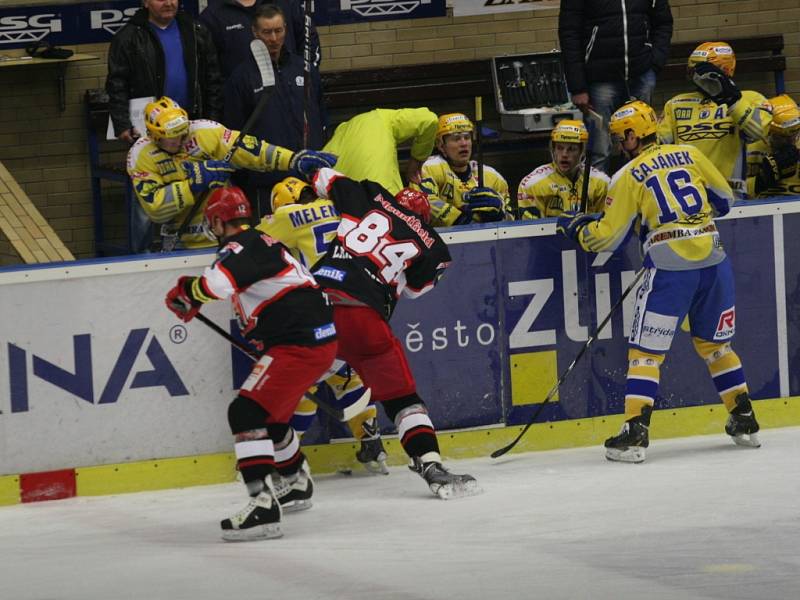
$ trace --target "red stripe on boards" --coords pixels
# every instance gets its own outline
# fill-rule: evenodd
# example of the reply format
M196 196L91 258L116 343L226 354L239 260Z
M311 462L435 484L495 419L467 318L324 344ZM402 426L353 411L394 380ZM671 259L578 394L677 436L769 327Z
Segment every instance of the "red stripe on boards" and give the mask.
M20 474L20 498L23 503L70 498L77 496L76 475L74 468L55 471L24 474Z

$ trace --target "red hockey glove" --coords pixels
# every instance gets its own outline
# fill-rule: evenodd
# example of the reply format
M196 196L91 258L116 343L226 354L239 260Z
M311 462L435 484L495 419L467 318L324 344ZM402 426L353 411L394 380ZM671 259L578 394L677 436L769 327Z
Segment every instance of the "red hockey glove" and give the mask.
M195 278L182 275L175 286L167 293L165 301L167 308L177 315L178 318L185 322L190 322L199 311L201 304L194 301L186 290Z

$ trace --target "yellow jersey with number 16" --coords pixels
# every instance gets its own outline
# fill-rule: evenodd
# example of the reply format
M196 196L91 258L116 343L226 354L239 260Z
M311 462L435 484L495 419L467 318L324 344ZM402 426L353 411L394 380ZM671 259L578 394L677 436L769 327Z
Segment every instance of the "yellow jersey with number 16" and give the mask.
M591 222L580 231L579 242L584 249L591 252L612 251L623 243L630 228L638 226L645 266L674 271L688 270L712 266L721 262L726 257L713 218L728 213L734 201L733 191L721 173L703 153L693 146L653 144L614 174L609 187L605 210L601 219Z

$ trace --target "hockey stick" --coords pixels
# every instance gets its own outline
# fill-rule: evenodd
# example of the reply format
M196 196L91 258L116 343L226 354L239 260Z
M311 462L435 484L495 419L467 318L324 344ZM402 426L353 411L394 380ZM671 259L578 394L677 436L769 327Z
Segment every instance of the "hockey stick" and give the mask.
M584 172L584 179L582 183L582 190L580 212L585 213L588 207L588 201L589 187L591 172L592 143L594 139L594 135L597 130L598 124L602 128L603 121L602 117L594 111L587 108L587 112L583 114L587 127L588 136L585 155Z
M476 149L478 177L478 187L483 187L484 185L482 135L482 96L476 96L475 101L476 138Z
M619 299L611 309L608 314L598 326L594 333L586 342L572 362L561 375L556 383L548 393L544 400L515 439L509 444L491 453L491 458L497 458L512 450L528 430L532 426L543 409L557 392L562 383L610 320L629 294L637 284L646 270L643 266L636 274L633 280L624 291Z
M275 88L275 77L270 57L267 48L261 40L255 39L250 42L251 51L259 71L262 85L262 92L256 105L248 119L238 133L237 137L224 157L222 161L229 162L235 152L241 145L244 139L252 129L265 107ZM162 252L169 252L173 250L182 236L186 231L203 203L196 201L175 234L166 239L162 247Z
M313 0L304 0L304 48L303 52L304 62L304 94L303 117L303 147L308 149L310 138L309 114L311 99L311 24L312 20L311 15L314 9Z
M363 395L354 403L343 409L338 409L321 400L320 398L306 391L305 396L313 402L325 413L341 422L345 422L359 414L368 406L371 395L371 391L368 387ZM236 339L229 333L213 321L201 313L197 313L194 317L225 339L242 353L255 362L260 358L253 349Z

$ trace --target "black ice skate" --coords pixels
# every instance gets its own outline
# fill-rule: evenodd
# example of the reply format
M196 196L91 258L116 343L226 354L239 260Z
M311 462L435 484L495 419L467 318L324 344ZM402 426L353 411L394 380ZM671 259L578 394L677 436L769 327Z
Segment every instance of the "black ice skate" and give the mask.
M644 461L646 456L646 449L649 445L649 425L652 408L645 406L642 410L642 414L629 420L624 423L620 432L617 436L609 438L605 441L606 455L607 460L632 463L640 463Z
M356 453L357 460L364 465L367 470L372 473L380 473L388 476L389 472L386 462L388 457L381 440L376 417L363 423L362 426L365 434L360 443L360 448Z
M280 475L276 473L273 475L275 484L275 494L284 512L288 513L306 510L312 507L311 498L313 494L313 482L307 460L303 457L300 469L296 473L289 475Z
M750 399L746 393L742 393L736 397L736 406L729 415L725 428L726 433L731 436L734 442L738 445L757 448L761 445L757 433L760 428L756 420Z
M428 484L431 491L440 498L444 500L475 495L482 492L475 479L468 474L458 475L450 473L440 462L422 462L418 457L414 457L409 469L419 474Z
M246 507L228 519L221 521L222 539L229 542L258 540L283 537L280 529L281 507L275 495L271 479L268 475L265 481L264 489L256 496L252 498Z

